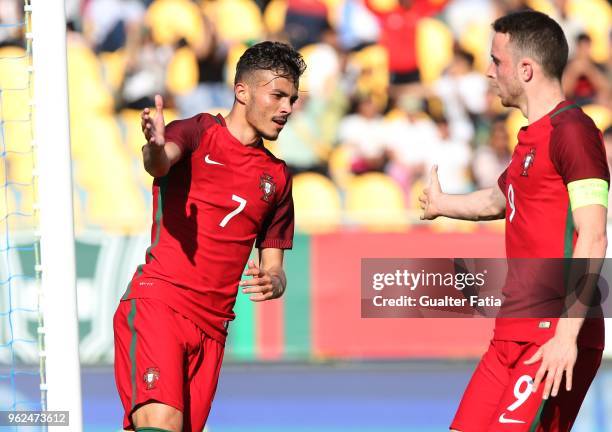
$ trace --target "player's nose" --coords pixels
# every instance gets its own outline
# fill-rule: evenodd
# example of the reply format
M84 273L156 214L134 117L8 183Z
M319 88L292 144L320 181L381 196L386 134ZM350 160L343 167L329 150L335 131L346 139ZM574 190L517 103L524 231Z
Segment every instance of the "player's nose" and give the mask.
M486 76L491 79L495 79L495 70L493 62L490 62L485 73L486 73Z

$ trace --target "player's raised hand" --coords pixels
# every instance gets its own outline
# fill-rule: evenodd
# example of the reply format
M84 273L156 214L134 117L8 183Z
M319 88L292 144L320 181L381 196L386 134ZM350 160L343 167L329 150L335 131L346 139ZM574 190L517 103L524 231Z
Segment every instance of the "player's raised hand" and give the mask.
M248 268L244 274L247 276L252 276L252 279L241 281L239 285L243 288L242 292L246 294L253 294L250 298L251 301L259 302L280 297L282 294L282 288L274 276L273 278L265 269L259 268L251 258L248 262Z
M438 199L442 196L442 192L438 177L438 168L436 164L431 168L429 183L428 187L423 190L423 192L419 197L420 206L423 212L420 218L430 220L434 219L440 215L438 204Z
M141 127L148 144L160 146L164 146L165 142L164 134L165 130L165 124L163 114L163 100L161 95L155 95L155 104L156 112L153 117L148 107L144 109L141 115Z

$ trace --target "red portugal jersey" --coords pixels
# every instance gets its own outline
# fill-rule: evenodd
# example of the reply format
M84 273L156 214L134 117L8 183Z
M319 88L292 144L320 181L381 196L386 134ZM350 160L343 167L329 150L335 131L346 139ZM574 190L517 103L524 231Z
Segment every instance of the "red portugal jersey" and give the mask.
M221 115L200 114L190 119L174 121L166 127L166 141L176 143L183 151L182 157L163 178L156 178L153 185L153 222L151 236L151 247L147 250L145 264L138 267L123 298L154 298L162 301L191 320L211 337L223 343L227 334L227 323L234 319L233 309L240 280L254 243L257 247L287 249L292 247L294 224L294 218L290 176L284 162L276 158L261 145L245 146L230 134Z
M576 106L568 102L562 102L550 113L527 127L522 128L509 166L499 179L498 183L506 198L506 250L508 258L571 258L578 235L574 228L567 184L577 180L596 178L609 182L609 173L601 134L591 119ZM554 335L557 319L517 318L497 318L493 338L501 340L528 341L543 343ZM504 306L511 305L527 310L533 307L534 292L528 292L529 282L525 280L532 269L522 271L522 282L514 285L511 280L511 269L504 291ZM582 346L603 348L604 338L604 319L586 319L577 342ZM560 285L559 289L564 293L565 287ZM533 284L532 289L537 290L537 284Z

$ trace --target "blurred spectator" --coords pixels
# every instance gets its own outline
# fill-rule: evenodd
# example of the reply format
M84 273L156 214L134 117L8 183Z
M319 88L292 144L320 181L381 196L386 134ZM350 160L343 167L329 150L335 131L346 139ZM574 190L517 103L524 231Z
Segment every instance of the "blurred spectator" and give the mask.
M150 30L143 26L139 41L131 47L126 54L127 61L125 74L120 93L120 107L140 110L155 105L153 98L155 94L165 95L165 72L173 53L172 48L168 46L160 46L153 41Z
M11 45L23 46L22 33L24 28L23 24L23 4L15 0L0 0L0 46Z
M450 132L450 126L445 117L438 117L435 120L438 131L438 140L427 152L428 161L426 168L427 173L433 165L438 165L438 171L440 184L445 193L456 194L463 194L469 192L473 189L469 176L472 153L468 142L457 137L453 137Z
M550 16L557 21L562 28L568 42L576 40L580 34L584 32L585 28L583 24L569 14L569 0L553 0L554 5L556 10L556 14ZM574 56L575 45L570 43L569 46L569 54L570 58Z
M277 145L278 156L286 162L290 172L294 175L299 173L313 171L327 176L327 158L331 149L331 141L327 140L322 129L321 117L321 104L315 99L302 95L293 106L293 111L278 140Z
M475 148L479 148L481 146L488 146L490 143L490 137L493 125L499 116L505 116L507 112L507 108L503 107L497 94L490 85L489 85L485 94L485 110L480 115L475 118L475 135L472 141Z
M190 117L202 112L207 112L213 109L230 109L234 100L233 89L228 86L225 74L225 70L229 48L219 37L215 23L203 15L203 17L208 34L202 45L194 48L195 53L197 57L199 76L197 87L187 94L176 96L176 103L182 117Z
M95 52L113 52L139 39L141 26L144 18L145 8L142 2L138 0L89 0L84 6L84 34L91 44Z
M609 34L609 38L608 42L610 47L608 54L607 62L605 66L605 71L606 77L609 83L612 83L612 29L610 29Z
M428 161L428 155L438 143L439 135L436 126L428 116L424 114L422 101L414 96L404 95L399 100L397 105L399 116L387 122L386 132L390 161L386 172L397 181L408 195L414 182L423 175Z
M345 117L340 123L338 133L340 144L348 147L351 154L351 171L356 174L360 174L372 171L382 171L385 164L385 154L384 125L380 108L375 103L371 95L360 95L354 98L352 113Z
M416 48L417 25L419 20L425 17L433 15L441 10L446 4L447 0L398 0L397 6L389 11L381 11L377 9L372 0L365 0L366 6L376 15L380 22L381 32L379 43L385 47L388 51L391 92L392 98L398 98L400 93L407 92L418 86L420 82L419 61Z
M508 165L511 159L511 154L509 146L509 137L506 125L506 116L499 116L493 122L491 129L490 140L488 145L483 145L477 149L472 164L472 172L476 186L476 190L496 186L498 178Z
M450 124L451 135L456 139L467 142L471 141L474 136L474 118L484 112L486 108L486 95L488 84L485 76L474 70L474 59L473 55L456 47L452 62L442 77L433 83L432 89L434 94L441 99L444 109L444 113Z
M595 63L591 58L591 38L586 34L582 33L577 37L574 57L568 63L563 76L563 87L566 97L574 100L580 104L588 104L594 102L610 106L610 84L607 79L603 67Z
M457 40L472 26L476 24L481 24L489 28L494 16L495 9L493 3L489 0L452 0L444 10L444 21L447 23Z
M330 26L328 22L328 9L325 3L319 0L288 0L285 21L285 33L289 41L294 48L299 49L307 45L316 43L322 40L323 35L330 30Z
M524 0L493 0L494 5L497 9L497 16L502 16L510 13L519 11L531 8L528 1Z
M368 9L363 2L363 0L346 0L340 3L338 17L339 15L337 28L340 45L342 49L348 51L359 50L365 46L376 42L379 37L380 30L377 18Z

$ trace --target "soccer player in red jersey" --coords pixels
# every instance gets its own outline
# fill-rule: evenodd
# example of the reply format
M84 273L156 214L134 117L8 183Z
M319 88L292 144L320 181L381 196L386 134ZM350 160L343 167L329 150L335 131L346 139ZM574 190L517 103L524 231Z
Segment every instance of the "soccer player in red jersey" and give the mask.
M567 58L567 42L559 25L543 13L524 11L501 17L492 24L495 32L491 52L492 62L487 73L504 106L519 108L530 124L520 130L511 162L499 179L498 186L464 195L450 195L442 193L434 166L430 186L420 198L425 220L443 216L468 220L506 219L506 251L508 258L603 258L606 250L606 225L609 173L601 134L592 121L580 108L564 99L560 81ZM526 318L497 318L492 342L478 365L466 390L451 426L451 430L465 432L492 431L569 431L574 422L582 402L601 362L604 339L603 318ZM529 307L530 292L505 292L505 301Z
M164 125L162 97L155 96L156 116L147 109L142 112L142 129L147 141L143 148L144 167L153 177L153 221L150 246L144 264L138 267L114 316L116 385L125 410L124 429L142 431L203 431L215 392L223 355L228 323L234 319L233 308L239 287L256 302L279 298L285 290L286 278L283 268L283 251L292 247L294 224L291 178L284 162L276 158L263 146L262 138L275 141L289 117L298 95L299 79L306 67L301 55L285 43L263 42L248 48L238 62L234 85L235 101L229 116L203 114ZM239 281L254 244L259 250L259 264L249 261L246 273L253 279Z

